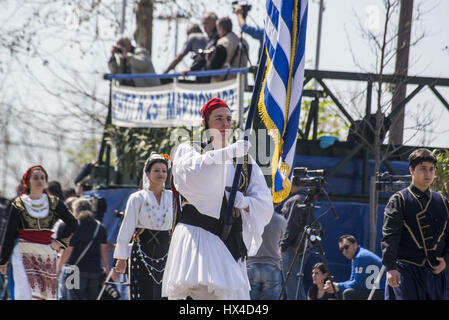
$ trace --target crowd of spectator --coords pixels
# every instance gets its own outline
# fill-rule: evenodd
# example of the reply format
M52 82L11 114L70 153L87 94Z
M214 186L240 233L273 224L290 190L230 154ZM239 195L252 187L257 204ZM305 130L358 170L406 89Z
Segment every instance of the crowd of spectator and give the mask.
M213 12L207 12L202 15L201 26L196 23L189 24L186 29L187 38L183 45L181 50L162 72L167 73L175 69L182 60L191 52L192 61L190 67L185 69L180 72L185 79L187 72L248 67L248 61L251 65L249 43L243 38L243 32L260 42L259 55L263 44L263 28L251 26L246 23L246 17L241 6L237 6L234 10L240 29L240 34L236 31L229 16L219 17ZM115 74L125 74L156 73L148 50L137 45L133 45L131 39L125 35L119 35L112 47L108 64L109 72ZM134 79L122 79L118 81L121 85L143 87L154 86L171 81L166 79L146 78L136 78ZM195 82L202 83L216 82L231 79L237 76L231 74L211 77L207 76L196 77Z

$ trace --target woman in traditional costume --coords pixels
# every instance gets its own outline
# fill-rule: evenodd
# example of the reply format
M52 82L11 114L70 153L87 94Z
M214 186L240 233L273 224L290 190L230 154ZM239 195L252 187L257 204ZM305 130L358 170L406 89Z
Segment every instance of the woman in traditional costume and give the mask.
M9 267L10 276L11 298L17 300L55 300L57 296L57 254L60 249L68 246L70 238L76 229L77 222L62 200L45 192L48 180L48 174L41 165L36 165L29 168L22 177L23 189L21 195L13 200L10 207L8 222L0 258L0 272L6 274L8 261L10 261ZM64 232L55 239L52 239L52 230L55 224L60 218L67 224Z
M155 300L161 298L161 284L169 246L169 232L173 225L174 216L172 192L164 188L169 169L168 156L152 153L145 163L143 174L143 189L131 194L128 199L122 223L117 238L114 256L117 261L114 269L120 273L125 273L127 261L130 287L129 298L133 300ZM131 253L128 247L132 239Z

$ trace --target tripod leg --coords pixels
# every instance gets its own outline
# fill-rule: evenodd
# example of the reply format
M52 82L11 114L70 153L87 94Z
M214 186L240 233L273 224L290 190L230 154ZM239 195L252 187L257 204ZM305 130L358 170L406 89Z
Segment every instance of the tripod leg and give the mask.
M292 271L296 261L299 255L299 250L298 250L301 246L302 245L298 245L298 248L293 260L291 264L288 272L287 275L283 275L285 276L284 283L279 296L278 299L279 300L281 299L283 295L285 290ZM305 235L305 233L304 231L299 242L300 244L303 243Z
M298 279L297 288L296 293L295 300L299 300L299 296L301 296L301 300L305 300L304 293L303 295L303 290L301 290L303 281L304 273L304 267L306 254L308 245L309 239L310 238L306 237L304 246L303 253L301 258L300 269L298 275L297 273ZM300 247L298 247L297 251L299 251Z

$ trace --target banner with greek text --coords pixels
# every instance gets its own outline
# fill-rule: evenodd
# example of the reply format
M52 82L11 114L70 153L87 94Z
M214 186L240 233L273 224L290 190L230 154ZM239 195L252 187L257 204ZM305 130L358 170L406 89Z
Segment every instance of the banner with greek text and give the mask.
M112 110L112 124L117 126L126 127L157 127L196 126L201 125L201 118L200 109L210 98L217 97L227 102L231 109L232 115L234 120L239 121L239 94L238 79L233 79L216 83L197 84L176 82L164 85L152 87L137 87L119 86L112 83L112 94L111 98Z

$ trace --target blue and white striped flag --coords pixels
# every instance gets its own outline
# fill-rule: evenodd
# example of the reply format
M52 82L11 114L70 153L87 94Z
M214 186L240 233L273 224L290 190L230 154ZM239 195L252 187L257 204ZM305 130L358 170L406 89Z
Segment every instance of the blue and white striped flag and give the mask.
M274 202L281 202L289 195L291 188L291 179L293 171L299 122L304 74L306 29L307 23L308 0L266 0L265 38L267 57L267 67L264 81L262 85L258 106L261 117L275 143L275 149L272 161L272 193Z

